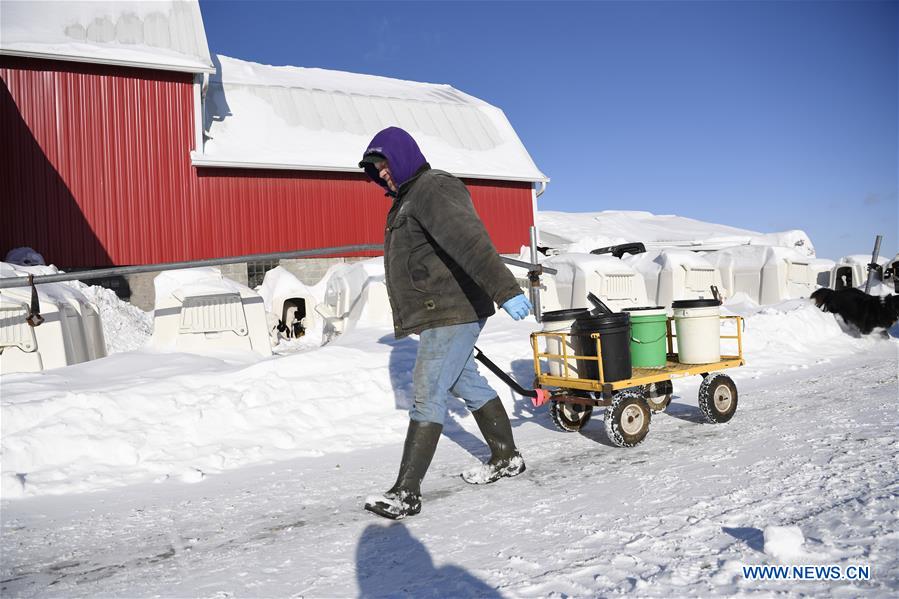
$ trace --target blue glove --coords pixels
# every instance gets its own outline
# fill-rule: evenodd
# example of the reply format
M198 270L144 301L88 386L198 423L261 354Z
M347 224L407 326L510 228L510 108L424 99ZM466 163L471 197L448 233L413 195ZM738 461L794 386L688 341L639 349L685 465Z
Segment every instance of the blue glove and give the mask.
M526 317L532 309L532 305L524 294L519 294L506 301L501 307L515 320L520 320Z

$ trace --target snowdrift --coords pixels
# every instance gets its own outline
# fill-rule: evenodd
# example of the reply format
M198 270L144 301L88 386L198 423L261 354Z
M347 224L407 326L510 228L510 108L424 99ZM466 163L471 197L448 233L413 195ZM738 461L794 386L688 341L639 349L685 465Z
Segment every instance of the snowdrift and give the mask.
M367 326L348 331L327 345L265 358L248 353L211 356L141 350L115 354L106 358L38 374L16 374L3 376L2 421L2 494L4 498L88 491L146 481L182 480L196 482L212 474L250 464L400 443L404 434L411 394L411 375L417 343L412 338L394 341L390 327ZM761 308L743 294L726 303L724 312L746 316L744 345L748 366L733 371L734 378L761 376L832 360L851 353L896 351L896 340L878 336L856 337L846 334L838 319L801 299ZM516 323L502 313L490 319L479 344L497 362L527 384L530 370L529 333L539 328L532 318ZM512 414L522 414L513 404L523 400L485 371ZM136 319L130 328L139 328L142 320Z
M643 211L619 211L611 210L591 213L571 213L548 211L540 211L537 216L540 239L540 244L571 252L589 252L594 249L630 242L643 242L647 249L678 248L694 250L711 250L742 245L760 245L790 247L807 256L815 256L814 246L806 233L800 229L768 234L671 215L657 215Z

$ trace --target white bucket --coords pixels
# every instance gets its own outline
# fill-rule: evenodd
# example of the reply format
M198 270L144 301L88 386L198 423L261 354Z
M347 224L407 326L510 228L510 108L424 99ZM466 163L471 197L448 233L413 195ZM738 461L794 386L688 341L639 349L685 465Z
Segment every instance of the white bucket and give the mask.
M587 313L586 309L570 309L547 312L543 314L543 332L550 333L563 333L570 334L565 338L567 342L563 344L561 336L548 335L545 337L546 343L545 353L561 356L573 356L577 354L571 343L570 329L578 315ZM549 375L559 377L566 376L566 371L564 367L566 360L561 357L556 358L548 358ZM577 364L575 358L567 358L568 367L567 372L568 377L577 377Z
M685 300L672 302L673 309L679 362L686 364L706 364L720 361L720 306L716 300Z

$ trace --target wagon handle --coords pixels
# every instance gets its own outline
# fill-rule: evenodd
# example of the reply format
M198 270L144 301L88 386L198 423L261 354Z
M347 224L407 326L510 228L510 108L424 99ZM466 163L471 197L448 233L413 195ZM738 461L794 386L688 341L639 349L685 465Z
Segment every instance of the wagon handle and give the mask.
M539 407L548 401L549 397L549 392L541 388L531 389L526 389L501 369L485 355L475 345L474 349L475 353L474 358L483 364L512 389L523 396L530 397L534 406Z

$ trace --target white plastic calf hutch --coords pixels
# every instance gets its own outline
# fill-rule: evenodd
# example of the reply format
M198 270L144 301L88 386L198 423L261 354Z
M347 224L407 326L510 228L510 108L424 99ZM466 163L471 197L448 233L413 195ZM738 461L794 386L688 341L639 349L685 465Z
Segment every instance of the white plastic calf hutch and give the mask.
M280 321L281 326L285 327L286 337L299 337L304 335L306 330L316 328L319 323L320 318L315 311L317 303L314 292L294 275L280 266L266 272L262 285L257 289L265 302L265 307L275 322L269 322L271 334L278 326Z
M383 258L379 257L358 262L336 265L326 274L327 280L323 302L316 307L316 311L326 320L326 333L341 333L355 327L359 323L382 325L392 325L392 315L386 288Z
M809 265L813 272L815 277L816 283L818 287L828 287L830 283L831 272L835 264L835 260L820 258L813 258L809 260Z
M670 308L673 301L693 299L711 299L713 295L711 289L713 285L720 289L722 285L721 276L715 265L704 256L686 250L664 249L625 257L621 259L642 275L650 301L656 305Z
M546 275L540 279L547 279L546 289L543 293L546 297L541 300L545 310L551 310L593 307L586 298L591 292L597 296L613 310L618 311L628 307L648 306L650 302L643 279L629 264L613 256L573 253L567 253L548 258L542 264L559 270L557 275Z
M743 293L759 304L773 304L789 299L807 298L818 286L818 273L821 267L817 260L790 248L755 245L727 248L706 254L705 258L717 267L721 275L724 293L730 297L737 293Z
M150 343L156 347L202 353L211 350L234 349L252 351L264 356L271 356L271 345L263 300L256 292L245 286L225 278L217 268L194 268L161 273L154 279L156 300L154 316L154 331Z
M761 304L771 304L790 299L808 298L817 288L817 273L810 258L791 248L771 247L762 270Z
M106 356L106 346L98 309L73 286L59 283L37 285L42 323L34 328L26 322L30 310L31 296L30 287L6 288L0 292L0 373L35 372L84 362ZM28 267L21 270L0 262L0 276L26 276L30 274L57 274L57 270L52 267Z
M836 263L831 271L830 284L830 288L837 290L849 287L859 287L866 284L868 276L868 265L871 261L871 255L860 254L841 257ZM880 256L877 261L881 268L885 266L888 260Z
M896 284L899 279L899 254L894 257L887 263L886 268L888 270L889 276L885 276L884 279L887 282L896 287Z
M556 276L544 272L540 277L540 296L541 312L548 312L562 309L556 284ZM507 265L507 267L516 279L519 286L524 294L529 294L530 286L530 282L528 278L528 269L514 265ZM529 261L531 257L525 256L518 259ZM542 264L550 265L544 259L538 260ZM560 254L556 251L552 256L556 256Z

